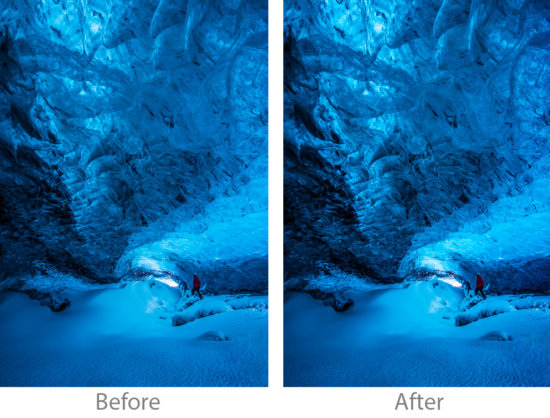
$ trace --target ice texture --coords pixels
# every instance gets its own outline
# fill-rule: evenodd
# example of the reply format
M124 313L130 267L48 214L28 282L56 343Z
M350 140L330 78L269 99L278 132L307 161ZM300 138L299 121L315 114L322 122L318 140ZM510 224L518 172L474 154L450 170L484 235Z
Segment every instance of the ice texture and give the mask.
M192 273L198 273L211 291L267 290L267 2L263 0L240 1L110 0L3 0L0 10L0 194L0 280L16 277L23 282L34 273L41 277L54 270L104 284L125 277L160 273L190 281Z
M285 249L287 278L321 274L325 264L386 283L443 271L461 279L473 281L479 271L493 292L548 291L550 283L550 6L547 1L406 0L325 0L288 0L285 11Z

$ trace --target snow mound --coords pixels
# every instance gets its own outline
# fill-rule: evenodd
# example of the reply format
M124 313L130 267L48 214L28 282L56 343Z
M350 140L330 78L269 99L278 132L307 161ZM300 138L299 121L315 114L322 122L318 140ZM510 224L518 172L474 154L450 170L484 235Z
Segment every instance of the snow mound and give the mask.
M479 301L472 306L472 303L478 300L477 298L471 300L467 299L464 300L462 310L465 310L455 316L455 322L456 326L463 326L484 318L515 311L529 309L550 312L550 296L540 296L524 295L520 296L506 295L501 296L489 297L488 299Z
M259 296L253 297L242 295L238 295L235 297L228 298L228 302L232 309L237 310L246 309L263 312L268 310L268 306L267 297L263 296Z
M492 331L480 337L480 340L495 341L511 341L512 337L507 334L506 332L502 331Z
M456 315L455 320L456 326L463 326L481 319L516 310L513 305L512 305L506 301L500 300L489 300L489 303L479 303L466 312Z
M323 263L319 263L316 268L322 270L322 274L313 274L291 278L285 282L285 290L290 291L294 290L303 291L309 294L316 299L323 301L324 305L332 307L337 312L342 312L346 311L353 306L353 298L355 294L371 290L383 288L385 286L378 283L373 283L371 278L348 273L332 266Z
M172 317L172 326L181 326L199 319L218 314L238 310L249 310L261 312L267 311L267 296L234 295L222 295L210 296L200 299L193 297L187 300L183 299L178 303L178 311Z
M198 340L213 341L228 341L229 339L225 334L219 331L208 331L204 333L197 337Z
M210 300L204 299L192 305L182 312L175 314L172 318L172 325L177 326L184 325L197 319L233 310L230 305L220 300Z
M514 300L514 306L518 309L530 309L539 310L543 311L550 312L550 297L546 296L539 296L537 297L524 295Z

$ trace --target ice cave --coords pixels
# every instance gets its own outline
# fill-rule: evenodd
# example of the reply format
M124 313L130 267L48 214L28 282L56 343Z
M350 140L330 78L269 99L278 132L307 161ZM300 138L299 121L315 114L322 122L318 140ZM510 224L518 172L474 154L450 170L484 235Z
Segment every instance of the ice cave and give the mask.
M284 39L285 67L285 172L285 386L550 386L550 343L550 3L545 0L287 0L285 10ZM484 294L477 290L479 273Z
M267 0L0 0L0 386L263 386L267 384ZM194 274L200 278L200 297L192 290Z

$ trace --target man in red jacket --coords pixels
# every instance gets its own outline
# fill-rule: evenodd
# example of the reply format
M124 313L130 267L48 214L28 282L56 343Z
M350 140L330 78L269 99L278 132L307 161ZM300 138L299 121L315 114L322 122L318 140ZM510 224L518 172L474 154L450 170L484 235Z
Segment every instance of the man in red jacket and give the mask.
M480 293L485 300L486 298L486 297L483 291L484 283L483 279L482 278L479 273L477 273L475 295L476 293L476 296L479 291Z
M193 287L191 292L192 296L196 291L201 300L202 298L202 296L200 292L201 283L197 275L195 274L193 274Z

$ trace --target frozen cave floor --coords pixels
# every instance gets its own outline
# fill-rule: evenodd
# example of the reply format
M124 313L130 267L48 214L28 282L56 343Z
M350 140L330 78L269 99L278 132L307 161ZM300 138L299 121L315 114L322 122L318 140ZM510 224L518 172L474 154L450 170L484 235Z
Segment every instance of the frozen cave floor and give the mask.
M438 280L394 286L383 286L354 292L348 289L345 295L355 302L346 312L336 312L325 304L306 293L290 291L286 293L285 310L285 386L406 386L550 386L550 354L550 296L514 295L489 296L484 300L477 296L464 298L463 290Z
M55 313L21 293L5 292L0 295L0 386L120 386L125 387L148 386L267 386L267 296L245 294L206 296L200 301L196 296L182 298L180 290L157 281L130 282L124 286L114 286L99 290L89 290L68 295L72 303L64 311Z

